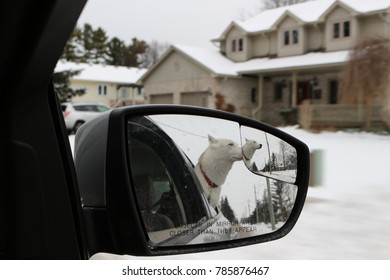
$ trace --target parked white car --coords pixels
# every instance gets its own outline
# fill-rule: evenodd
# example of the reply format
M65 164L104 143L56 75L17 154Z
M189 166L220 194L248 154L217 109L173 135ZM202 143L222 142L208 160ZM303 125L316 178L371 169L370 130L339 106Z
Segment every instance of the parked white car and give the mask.
M66 103L61 103L61 105L68 133L75 133L80 127L82 125L86 122L91 120L97 117L101 114L112 109L104 104L96 103L78 103L64 102Z

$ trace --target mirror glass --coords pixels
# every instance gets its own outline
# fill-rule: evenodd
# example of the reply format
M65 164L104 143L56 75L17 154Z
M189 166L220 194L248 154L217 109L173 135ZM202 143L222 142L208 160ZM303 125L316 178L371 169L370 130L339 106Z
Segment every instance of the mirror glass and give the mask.
M198 244L246 238L274 232L284 225L289 217L295 202L298 190L295 183L297 165L295 148L284 141L270 134L231 121L208 117L185 115L153 115L132 117L128 120L127 127L129 164L131 180L146 233L154 246L175 246L189 244Z
M296 149L286 142L270 134L245 126L241 126L241 134L243 161L247 168L249 168L254 173L289 183L295 183L297 172L297 156Z

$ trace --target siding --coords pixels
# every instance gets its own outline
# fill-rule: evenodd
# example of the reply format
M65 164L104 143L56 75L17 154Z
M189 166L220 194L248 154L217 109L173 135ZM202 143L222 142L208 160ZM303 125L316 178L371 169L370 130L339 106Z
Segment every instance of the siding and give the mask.
M352 48L357 38L359 35L359 25L356 17L352 17L348 11L341 7L337 7L329 14L326 20L325 37L326 35L326 51L335 51L347 49ZM334 23L339 22L341 23L345 21L350 21L350 31L351 33L349 37L343 38L336 38L338 39L333 38L333 27Z
M303 27L298 25L298 22L290 17L286 17L280 24L278 27L278 56L280 57L296 55L299 55L304 53L305 40L305 36ZM292 40L293 40L291 32L293 30L298 30L298 43L293 45ZM285 32L289 32L289 38L290 44L285 46L284 40L284 36Z

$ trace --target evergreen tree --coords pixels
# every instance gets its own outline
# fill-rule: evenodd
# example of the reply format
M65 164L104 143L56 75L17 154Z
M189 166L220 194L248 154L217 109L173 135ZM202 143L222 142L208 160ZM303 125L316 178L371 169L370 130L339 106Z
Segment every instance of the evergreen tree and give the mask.
M84 54L84 49L82 41L82 31L80 28L76 27L73 31L70 38L69 39L66 44L63 52L61 58L67 60L67 61L80 62L81 58Z
M263 223L267 224L270 223L270 218L268 202L268 196L266 190L264 190L262 199L256 201L256 206L254 210L251 213L249 217L249 223L252 224L256 224Z
M95 57L94 52L93 29L91 25L87 23L86 23L82 31L82 41L84 49L84 53L82 57L81 62L91 62L91 60Z
M152 52L152 50L145 41L136 38L132 38L131 43L126 46L125 42L116 37L109 40L105 30L99 27L95 30L90 24L86 23L82 28L76 27L74 30L65 47L61 58L70 61L78 63L109 64L107 65L134 67L138 67L142 64L143 67L147 67L154 63L158 54L159 50L161 54L162 47L156 50L157 52ZM159 47L157 43L153 43L155 47ZM149 53L145 54L148 49Z
M54 87L59 97L61 103L62 102L70 101L73 96L81 95L85 93L85 89L76 89L76 90L69 87L69 80L71 77L80 73L80 71L74 71L66 70L68 71L57 72L52 74L52 76Z
M272 201L274 206L275 212L275 219L278 223L280 221L284 222L287 221L288 217L289 217L293 207L295 200L295 192L290 185L280 181L274 181L274 185L272 189Z
M114 37L109 41L108 46L108 55L107 64L112 65L119 66L124 65L124 61L123 57L124 51L126 47L125 43L123 41L116 37Z
M92 31L92 40L93 48L91 51L91 57L92 55L90 62L97 64L106 64L107 60L109 59L108 54L108 38L105 31L101 28Z
M124 50L123 57L124 61L123 66L132 67L139 67L139 59L140 55L144 53L146 50L148 46L146 42L142 40L141 41L136 38L133 38L131 44L127 46Z
M236 223L237 221L236 217L235 216L234 212L231 207L226 196L224 197L222 197L221 202L220 208L222 213L223 213L224 217L230 221L232 223Z

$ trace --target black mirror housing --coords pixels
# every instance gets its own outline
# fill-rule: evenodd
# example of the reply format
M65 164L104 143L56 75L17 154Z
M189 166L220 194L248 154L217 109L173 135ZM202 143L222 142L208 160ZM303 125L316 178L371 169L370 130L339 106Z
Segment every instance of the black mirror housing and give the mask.
M197 107L169 105L147 105L119 108L83 125L76 134L75 145L75 164L82 201L83 214L88 240L88 251L90 256L99 252L145 256L152 256L210 251L260 243L278 239L286 235L294 226L303 207L306 197L310 172L309 149L303 142L269 125L244 117L221 111ZM204 215L210 224L223 216L220 210L209 205L197 205L207 203L205 194L196 185L200 185L191 164L193 160L177 145L177 141L164 130L160 130L160 125L140 123L148 131L152 131L150 135L137 134L133 121L145 117L153 119L154 115L170 115L177 119L183 116L205 117L237 124L238 128L245 127L245 131L253 130L278 139L292 147L295 154L295 162L272 168L270 173L269 164L271 160L270 145L268 145L269 160L265 163L268 167L260 167L265 172L258 172L248 169L257 178L265 178L279 182L283 182L283 177L278 177L278 172L295 170L292 179L287 183L295 186L294 202L282 224L274 230L243 238L233 238L231 234L226 240L199 241L194 242L190 240L199 240L200 234L183 236L181 228L194 228L200 225L184 214L181 222L171 226L170 237L157 242L154 236L162 236L160 228L151 234L147 224L135 177L147 167L142 167L139 161L135 161L136 154L131 154L129 142L144 139L152 141L152 134L163 141L171 149L170 153L165 152L163 161L174 162L184 172L179 172L171 167L170 178L177 183L166 184L163 188L174 185L179 197L183 187L192 190L195 203L181 196L180 203L182 209L188 208L187 213L199 211L189 207L200 207L205 211L193 220ZM194 178L194 187L182 181L175 181L182 173L186 182ZM161 215L161 211L153 209L149 213ZM156 168L150 163L146 162L150 169ZM201 225L203 229L211 225L205 223ZM244 139L242 128L238 134ZM161 175L157 175L160 181L154 184L161 184Z

